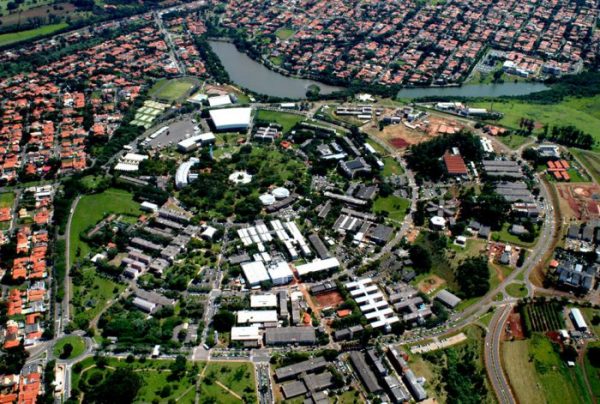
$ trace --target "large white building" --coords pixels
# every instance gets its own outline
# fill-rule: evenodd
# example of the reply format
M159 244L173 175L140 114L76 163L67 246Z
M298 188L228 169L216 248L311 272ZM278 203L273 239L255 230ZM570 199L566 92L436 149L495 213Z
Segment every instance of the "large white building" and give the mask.
M217 140L214 134L210 132L206 132L208 133L204 133L192 136L179 142L177 145L179 151L184 153L192 151L196 149L201 146L214 143Z
M117 171L133 172L138 171L140 163L144 160L148 159L148 155L142 155L134 153L128 153L122 157L115 167L114 169Z
M208 100L209 106L212 108L217 107L231 105L232 103L231 97L228 95L219 95L221 96L217 96L209 97Z
M270 277L274 285L283 285L288 283L292 281L293 277L293 273L288 264L284 261L278 261L270 264L267 269Z
M247 107L245 108L228 108L212 110L209 111L210 116L217 131L240 130L246 130L250 126L251 118L251 108Z
M347 283L345 286L349 290L351 295L359 306L360 310L370 323L373 328L385 327L389 332L391 324L398 322L399 319L385 298L378 286L373 282L371 278L365 278L356 281Z
M261 336L259 331L259 327L255 326L248 326L240 327L234 326L231 330L231 341L237 341L241 342L246 346L258 346L261 340Z
M252 309L259 308L277 308L277 296L274 294L259 294L261 295L256 294L250 296L250 305Z
M274 323L278 323L278 316L276 310L242 310L237 312L237 324L255 324Z
M241 267L245 277L250 287L259 286L261 282L267 281L271 280L270 279L269 275L263 263L259 261L250 262L241 264Z
M333 257L329 258L323 260L319 259L306 264L300 265L296 267L299 276L306 275L310 273L317 272L334 269L334 268L338 268L340 264L337 258Z

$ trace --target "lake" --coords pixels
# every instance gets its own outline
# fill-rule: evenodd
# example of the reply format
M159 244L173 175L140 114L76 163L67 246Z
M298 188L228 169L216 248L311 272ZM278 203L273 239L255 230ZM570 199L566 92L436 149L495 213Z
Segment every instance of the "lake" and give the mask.
M549 89L544 83L520 82L506 82L495 84L476 84L464 85L460 87L441 87L419 88L408 88L400 90L398 94L398 98L406 98L410 99L431 96L471 97L487 97L516 96L525 95Z
M269 69L262 64L257 62L244 53L238 50L232 42L208 41L212 49L220 59L222 64L233 82L256 93L284 98L301 99L306 98L306 93L310 85L317 85L321 90L321 94L327 94L344 89L340 87L332 86L317 81L286 76ZM418 98L430 96L477 97L491 97L524 95L549 89L543 83L511 82L506 82L497 84L475 84L456 87L407 88L399 91L398 96L402 98Z
M320 94L329 94L336 91L343 90L343 88L332 86L312 80L289 77L273 71L269 69L262 64L257 62L244 53L239 51L234 44L228 42L214 41L209 41L210 46L220 59L222 64L233 82L256 93L277 97L299 99L306 98L306 93L310 85L317 85L320 89Z

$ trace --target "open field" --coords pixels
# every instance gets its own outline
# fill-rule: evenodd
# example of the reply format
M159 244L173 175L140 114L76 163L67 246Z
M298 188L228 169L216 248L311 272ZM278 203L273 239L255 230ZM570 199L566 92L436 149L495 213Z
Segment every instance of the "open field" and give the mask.
M53 353L55 357L61 357L61 359L71 359L75 358L79 356L84 352L85 348L85 343L82 337L74 335L70 335L61 339L55 344L53 349ZM70 355L66 358L62 358L61 355L66 344L72 344L73 349Z
M178 78L169 80L165 79L158 80L149 91L150 96L164 101L173 102L180 101L189 96L193 89L200 84L198 79L192 78Z
M407 210L410 205L410 201L407 199L392 195L385 197L379 197L375 199L372 209L373 213L377 214L381 212L387 212L388 218L394 221L401 222L405 216Z
M590 402L587 392L583 387L581 379L575 369L569 369L561 358L550 340L541 334L534 334L530 340L504 342L501 347L504 367L519 402L526 403L585 403Z
M0 34L0 46L4 46L46 35L52 34L52 33L65 28L68 27L68 23L59 23L57 24L45 25L35 29L28 30L11 33Z
M532 119L542 125L547 124L551 126L561 126L572 125L581 130L594 136L597 141L600 140L600 96L586 98L568 98L561 102L556 104L532 104L520 101L511 100L509 101L495 101L493 107L494 111L504 113L503 118L497 123L512 129L518 129L520 119L525 118ZM473 107L489 108L489 102L473 103Z
M82 197L73 216L70 232L70 258L71 262L67 265L71 265L77 257L84 257L89 253L90 249L88 245L79 238L80 233L89 227L95 225L109 213L118 213L137 216L141 213L138 203L133 201L131 194L123 190L111 188L99 194L87 195ZM77 254L78 248L80 253Z
M302 121L305 119L304 116L296 114L281 112L265 110L258 110L255 117L255 120L267 122L274 122L282 126L282 130L284 134L290 131L297 123Z
M592 392L597 401L600 397L600 368L594 367L586 354L584 357L584 364L586 373ZM593 342L588 345L588 349L592 347L597 347L599 343L597 342Z

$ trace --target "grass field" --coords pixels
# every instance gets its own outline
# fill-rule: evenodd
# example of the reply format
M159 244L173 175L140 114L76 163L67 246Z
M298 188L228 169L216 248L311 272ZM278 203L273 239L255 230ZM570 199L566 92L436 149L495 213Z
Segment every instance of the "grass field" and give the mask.
M269 122L273 122L277 123L282 126L282 130L285 135L288 132L298 123L304 120L304 116L290 113L281 112L265 110L258 110L255 118L260 121Z
M256 386L253 365L248 362L210 362L205 370L200 387L200 393L203 398L206 397L209 401L211 397L215 398L217 403L240 403L240 397L248 399L245 402L252 402L256 400Z
M383 158L384 167L382 173L382 177L387 177L393 175L398 175L404 173L404 171L401 165L392 157L387 157Z
M80 257L85 257L90 251L89 246L79 238L80 233L102 220L107 213L117 213L136 216L141 214L138 203L133 201L132 194L126 191L118 189L111 188L103 192L96 194L83 196L79 202L73 216L70 232L70 265L75 261L78 248L80 249Z
M28 30L11 33L0 34L0 46L4 46L46 35L52 34L52 33L65 28L68 27L68 23L60 23L56 24L45 25L35 29Z
M176 79L161 79L156 82L149 91L149 95L158 99L170 102L180 101L189 96L193 88L199 84L198 80L194 78L178 78Z
M66 358L60 358L63 359L72 359L77 357L81 355L85 350L85 343L82 337L74 335L69 335L59 340L54 346L53 351L53 355L58 358L63 351L64 346L68 343L72 345L73 349L70 355Z
M559 126L572 125L585 132L593 135L596 140L600 140L600 96L585 98L568 98L557 104L532 104L520 101L511 100L509 101L494 101L493 110L504 114L503 118L497 123L513 129L518 129L520 118L526 118L531 119L542 124L547 124L551 126ZM489 102L473 103L472 107L489 107ZM600 147L598 144L596 148Z
M522 298L527 296L528 292L527 293L527 288L522 284L516 283L512 283L508 285L507 284L506 289L507 293L511 296L517 298Z
M376 198L373 204L372 211L376 214L380 212L388 212L388 218L394 221L400 222L404 219L407 210L410 205L410 201L407 199L392 195L385 197L380 197Z
M287 28L279 28L275 33L276 36L281 40L285 40L289 38L293 35L294 35L295 31L291 29Z
M533 334L532 338L527 340L503 342L502 349L504 368L519 401L523 403L587 403L591 401L586 391L583 387L580 375L576 370L578 368L569 369L559 355L548 338L539 334Z
M531 138L524 136L513 134L510 135L506 136L501 136L497 137L498 140L507 146L512 149L516 149L525 144L528 140L532 139Z
M600 397L600 369L593 366L589 360L586 353L584 357L584 364L588 380L593 394L597 401ZM599 342L593 342L588 345L588 349L594 346L598 346Z
M597 183L600 183L600 155L596 153L589 151L579 149L571 148L570 151L587 169Z
M6 192L4 193L0 193L0 208L12 207L14 203L15 195L13 192Z

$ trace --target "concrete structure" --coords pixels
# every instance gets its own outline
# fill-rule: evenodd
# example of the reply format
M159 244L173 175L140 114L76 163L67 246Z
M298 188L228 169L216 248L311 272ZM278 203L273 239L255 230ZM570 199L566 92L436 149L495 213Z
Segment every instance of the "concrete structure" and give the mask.
M269 328L265 330L265 344L270 346L279 345L292 345L296 344L301 345L314 345L316 342L316 335L315 331L312 327L302 326L297 327L289 327Z
M364 278L359 280L347 283L346 286L350 293L373 328L385 327L386 331L391 331L391 325L400 321L386 300L383 294L377 285L373 282L371 278Z
M297 266L296 269L300 277L304 276L311 273L334 269L335 268L339 268L340 264L337 258L333 257L322 260L319 259L309 263Z
M237 312L237 320L238 324L256 324L273 323L277 323L278 319L277 315L277 311L273 310L241 310Z
M252 309L259 308L277 308L277 298L275 294L261 294L259 295L255 294L250 296L250 305Z
M254 261L247 263L242 263L241 267L245 277L250 287L257 286L262 282L270 280L269 275L263 263L258 261Z
M238 341L243 343L247 347L256 347L260 345L261 337L258 326L253 326L239 327L235 326L231 328L231 341Z
M455 308L461 301L462 300L450 292L444 289L439 292L438 293L435 297L435 299L439 301L445 305L450 308Z
M205 145L212 144L217 140L214 134L210 132L201 134L195 135L181 141L177 145L178 151L185 153L195 150L199 147Z

